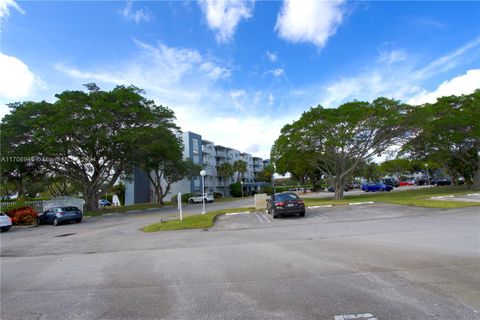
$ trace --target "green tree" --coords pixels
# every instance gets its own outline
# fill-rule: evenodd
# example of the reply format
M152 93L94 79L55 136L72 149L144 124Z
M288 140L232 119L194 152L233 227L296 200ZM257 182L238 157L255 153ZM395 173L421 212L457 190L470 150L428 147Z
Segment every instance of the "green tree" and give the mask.
M274 167L271 163L270 165L264 167L262 171L257 173L256 178L257 181L262 182L271 182L275 171Z
M311 164L328 177L332 177L335 182L335 199L343 199L343 188L346 178L350 175L360 162L366 160L375 155L385 152L389 147L400 143L404 137L407 127L405 113L407 106L402 104L397 101L385 98L379 98L370 103L357 101L346 103L335 109L326 109L320 106L311 109L303 114L300 119L283 127L280 135L275 144L284 139L291 145L295 145L300 151L311 155ZM272 152L272 158L275 163L284 154ZM296 156L293 152L292 157Z
M397 158L398 159L387 160L380 164L378 168L381 173L385 175L389 175L399 177L404 174L408 172L409 174L412 170L412 164L410 160L409 159Z
M227 178L231 177L234 173L234 172L233 168L231 164L227 162L224 162L217 167L217 172L218 176L222 178L224 183L224 196L226 196L226 182Z
M191 177L198 174L201 170L200 166L195 164L189 159L183 160L183 145L178 133L177 127L162 127L148 128L144 129L137 142L136 158L135 162L147 174L152 185L158 202L163 204L165 196L170 192L172 184L187 177Z
M241 181L240 180L240 177L243 177L244 173L247 172L247 164L245 161L241 160L238 160L234 162L232 167L233 169L233 171L237 173L237 182Z
M403 152L408 153L414 159L424 159L438 162L453 178L457 175L464 175L468 183L476 190L480 190L480 89L477 89L473 94L458 96L450 96L439 98L436 103L430 104L415 108L412 112L412 127L413 137L403 148Z
M165 107L157 105L143 96L144 91L133 86L118 86L110 91L103 91L94 84L86 84L88 91L65 91L55 96L57 100L53 103L39 102L41 103L27 102L11 106L11 113L2 119L2 126L13 127L16 118L23 119L28 130L16 143L10 145L13 154L22 154L24 149L34 150L39 157L49 160L41 162L42 167L48 171L68 178L71 182L79 184L86 203L87 210L97 210L100 195L109 191L121 174L132 169L135 164L138 138L142 136L144 129L160 127L175 128L173 111ZM7 137L10 141L15 139L7 132Z

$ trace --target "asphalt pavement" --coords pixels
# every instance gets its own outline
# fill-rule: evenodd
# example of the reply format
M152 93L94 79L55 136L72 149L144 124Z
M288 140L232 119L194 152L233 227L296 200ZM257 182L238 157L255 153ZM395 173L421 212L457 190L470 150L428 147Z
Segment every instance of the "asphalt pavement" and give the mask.
M1 255L1 319L331 319L389 319L480 319L480 211L478 207L446 210L373 204L369 205L307 209L306 217L284 217L276 220L264 212L222 216L213 228L152 233L143 233L139 228L162 218L165 214L131 214L88 219L80 224L13 229L0 235Z

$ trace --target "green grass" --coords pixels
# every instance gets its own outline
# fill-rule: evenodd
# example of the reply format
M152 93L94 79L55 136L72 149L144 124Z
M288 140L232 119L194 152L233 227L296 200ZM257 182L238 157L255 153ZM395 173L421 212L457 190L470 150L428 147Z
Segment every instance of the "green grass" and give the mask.
M161 222L149 225L144 227L143 230L145 232L152 232L163 231L176 230L187 229L204 228L208 228L212 227L217 216L227 213L235 212L239 212L250 211L254 209L250 207L251 208L240 208L226 209L210 212L203 215L202 214L189 216L183 218L183 221L177 220L172 220L162 223Z
M118 213L125 212L133 210L144 210L152 208L160 208L164 206L170 204L166 202L165 205L163 205L156 203L144 203L125 206L121 206L115 207L112 206L101 209L94 211L88 211L83 214L86 216L100 216L105 214L114 213Z
M353 202L358 202L369 201L389 203L403 205L417 206L433 208L457 208L473 206L480 206L480 203L476 202L453 201L437 200L429 199L432 197L446 195L463 195L473 192L464 186L458 186L454 187L438 187L403 191L399 192L386 192L366 193L362 195L357 195L349 196L348 193L344 193L345 198L341 200L334 200L330 198L306 198L304 199L307 206L322 205L344 205Z

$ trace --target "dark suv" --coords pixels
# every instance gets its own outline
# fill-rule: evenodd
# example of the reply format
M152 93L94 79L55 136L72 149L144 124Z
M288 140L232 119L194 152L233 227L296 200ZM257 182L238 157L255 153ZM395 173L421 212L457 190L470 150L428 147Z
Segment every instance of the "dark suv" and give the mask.
M386 185L388 185L392 187L392 188L396 188L399 187L399 183L396 179L392 178L384 178L380 180L382 181L380 182L382 182Z
M305 217L305 208L304 201L299 198L295 193L291 192L287 192L283 193L277 193L273 195L268 199L267 208L268 213L272 215L274 219L281 215L292 214L297 214L301 217Z
M42 214L38 216L37 221L38 224L46 223L50 223L56 226L62 223L67 222L74 221L78 223L82 222L83 215L81 210L76 207L72 206L64 206L62 207L54 207L49 209Z

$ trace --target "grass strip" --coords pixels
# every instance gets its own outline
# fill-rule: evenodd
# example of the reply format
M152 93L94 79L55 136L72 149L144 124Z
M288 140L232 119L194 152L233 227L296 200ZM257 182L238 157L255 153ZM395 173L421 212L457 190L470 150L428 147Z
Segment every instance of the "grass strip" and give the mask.
M227 213L250 211L255 209L252 207L246 208L244 207L242 208L224 209L211 212L204 214L205 215L200 214L183 217L183 222L177 219L164 222L165 223L160 222L156 223L146 226L142 229L145 232L150 232L165 231L174 230L189 229L204 228L208 228L212 227L217 216Z
M386 192L366 193L363 195L348 195L348 193L344 193L345 198L340 200L336 200L329 198L306 198L304 199L307 206L322 205L330 204L333 205L347 205L351 202L359 202L370 201L404 205L416 206L434 208L442 208L449 209L476 206L480 206L480 202L474 202L442 200L434 200L429 198L436 196L454 195L458 196L465 195L472 192L464 186L456 186L454 187L436 187L412 190L408 190L399 192Z

